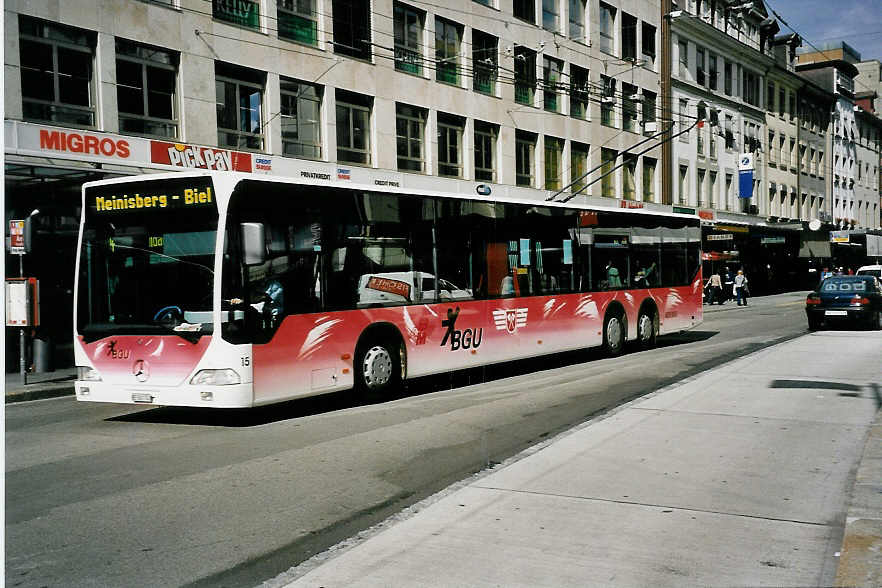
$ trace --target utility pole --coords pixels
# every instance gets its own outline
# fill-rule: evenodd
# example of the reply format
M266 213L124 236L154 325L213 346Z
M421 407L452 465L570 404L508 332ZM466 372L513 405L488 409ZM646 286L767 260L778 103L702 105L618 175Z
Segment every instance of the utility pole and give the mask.
M672 0L661 0L661 74L660 85L662 109L661 116L662 125L669 122L673 125L671 77L671 56L672 52L671 43L671 19L670 14L672 7ZM661 178L661 204L669 205L673 204L672 188L673 144L669 141L664 141L661 146L662 171Z

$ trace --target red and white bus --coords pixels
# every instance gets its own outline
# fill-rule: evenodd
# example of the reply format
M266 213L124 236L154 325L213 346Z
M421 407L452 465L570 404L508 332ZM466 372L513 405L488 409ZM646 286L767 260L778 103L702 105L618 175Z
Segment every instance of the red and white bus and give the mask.
M629 339L650 347L658 335L690 329L702 321L700 222L697 216L446 193L330 181L324 177L289 179L225 172L197 172L136 176L84 184L75 305L76 398L85 401L207 407L249 407L352 388L380 395L409 378L599 345L615 356Z

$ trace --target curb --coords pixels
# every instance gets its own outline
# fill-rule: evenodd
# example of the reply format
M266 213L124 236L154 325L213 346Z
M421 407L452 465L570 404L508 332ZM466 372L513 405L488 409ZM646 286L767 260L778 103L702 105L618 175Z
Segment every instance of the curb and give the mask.
M880 410L869 431L852 490L850 503L848 507L845 528L834 586L864 587L882 586L882 410ZM874 386L877 403L882 401L879 396L879 388Z
M67 396L72 396L76 393L73 383L69 382L65 382L54 385L42 385L40 388L31 390L23 389L8 391L5 396L5 403L7 404L35 400Z

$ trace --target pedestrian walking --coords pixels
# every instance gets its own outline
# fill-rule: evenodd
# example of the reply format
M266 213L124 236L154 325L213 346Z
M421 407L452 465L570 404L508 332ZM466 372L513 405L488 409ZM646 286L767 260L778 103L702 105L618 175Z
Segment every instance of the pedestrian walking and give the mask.
M708 279L706 286L708 294L708 304L713 305L715 301L721 306L723 303L723 291L722 280L719 273L713 273Z
M734 295L734 279L732 275L731 270L727 267L723 276L723 281L722 300L721 304L731 299Z
M747 306L747 298L749 294L748 285L748 280L742 270L738 270L737 274L734 279L734 293L738 306Z

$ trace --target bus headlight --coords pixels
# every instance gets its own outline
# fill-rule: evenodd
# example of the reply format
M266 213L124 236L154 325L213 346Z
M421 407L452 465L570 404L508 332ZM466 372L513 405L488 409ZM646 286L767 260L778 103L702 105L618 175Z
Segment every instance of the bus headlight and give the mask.
M191 385L226 385L241 384L241 379L239 375L234 369L227 368L225 369L209 369L201 370L194 375L190 382Z
M98 371L90 367L81 366L77 366L77 379L81 381L101 381L102 379Z

